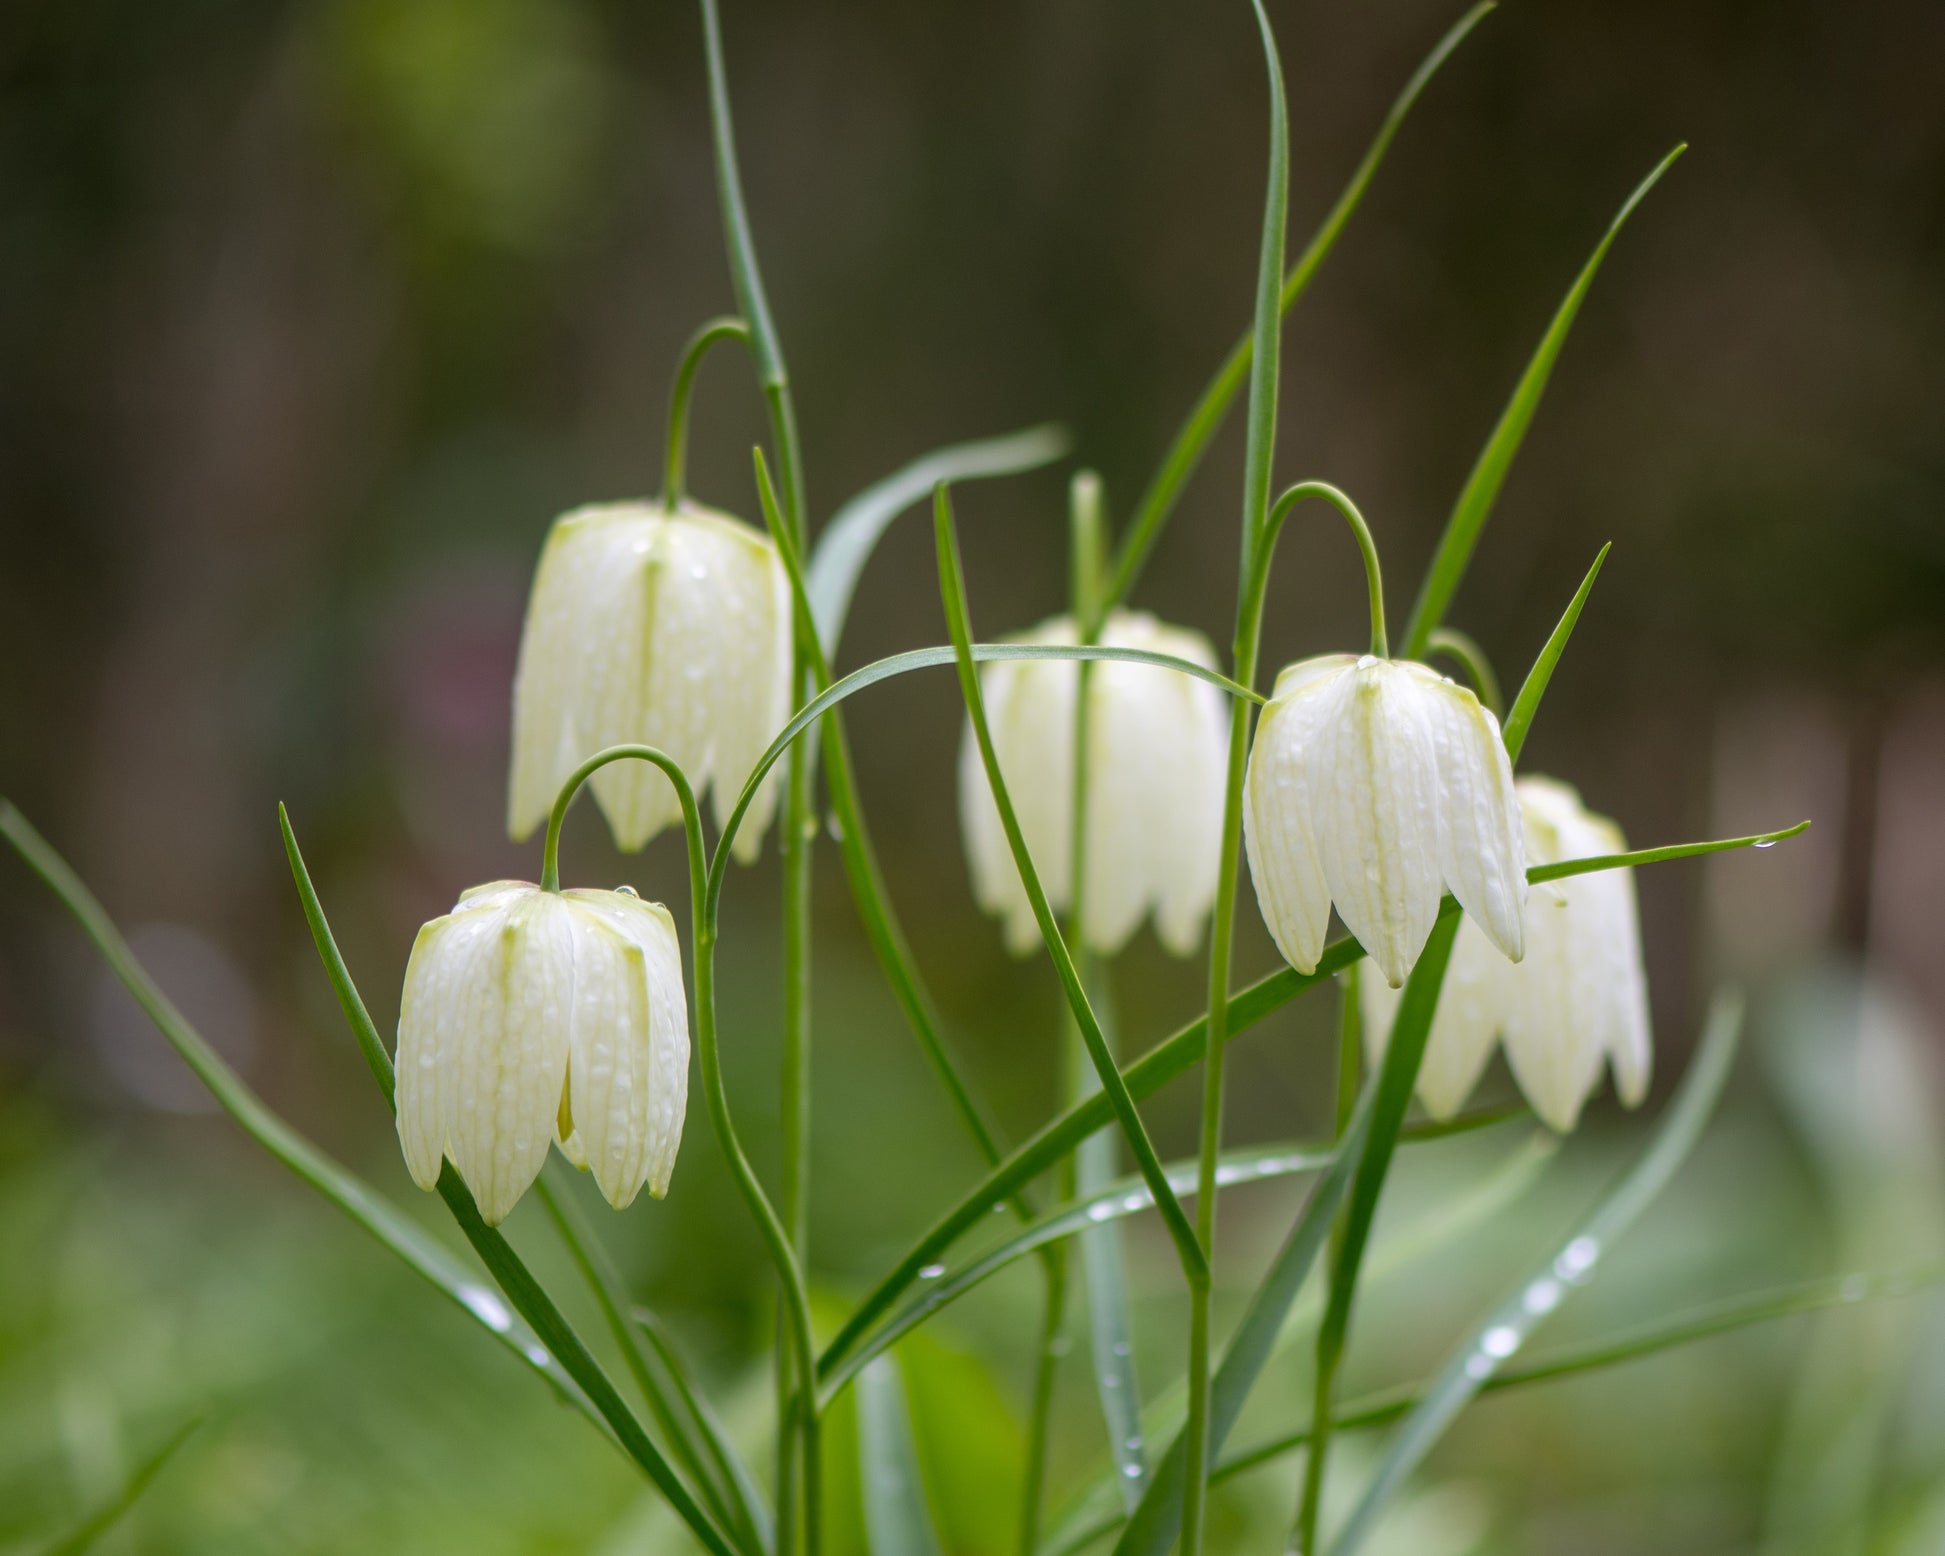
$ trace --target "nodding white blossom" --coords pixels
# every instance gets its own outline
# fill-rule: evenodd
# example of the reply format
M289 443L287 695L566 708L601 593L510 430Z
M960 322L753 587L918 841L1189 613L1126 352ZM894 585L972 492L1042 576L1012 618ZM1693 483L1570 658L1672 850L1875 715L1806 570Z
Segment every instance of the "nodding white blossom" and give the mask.
M1084 944L1102 955L1118 951L1152 909L1161 944L1178 955L1193 951L1213 901L1219 862L1228 720L1222 693L1206 681L1161 667L1102 659L1089 670L1086 824L1082 910ZM1081 667L1073 660L990 661L981 667L981 682L994 748L1034 864L1053 909L1065 912L1071 901L1076 699ZM1040 943L1037 927L1004 831L969 719L960 751L960 813L975 897L982 909L1003 919L1005 944L1018 955ZM1103 645L1162 652L1214 669L1214 650L1199 632L1164 625L1147 613L1110 611L1097 640ZM1017 641L1062 645L1079 642L1074 619L1065 615L1048 620Z
M1495 1038L1502 1038L1516 1080L1541 1118L1559 1132L1572 1129L1606 1062L1612 1066L1618 1094L1629 1108L1644 1100L1651 1072L1651 1036L1632 870L1617 869L1574 876L1534 887L1526 914L1527 955L1517 967L1498 954L1473 922L1462 923L1435 1014L1418 1080L1418 1095L1434 1118L1449 1118L1470 1094L1490 1056ZM1517 782L1528 859L1536 865L1626 851L1625 839L1613 821L1585 810L1576 789L1555 780L1529 776ZM1375 1062L1384 1050L1400 996L1374 979L1363 979L1360 992L1367 1050Z
M581 762L609 745L640 742L661 748L677 761L698 793L713 783L715 818L723 823L760 756L787 721L791 707L792 602L787 574L770 538L734 518L685 502L673 511L659 504L635 502L581 507L556 519L541 554L524 626L514 687L509 831L521 841L545 820L562 785ZM613 763L594 774L590 784L622 850L635 850L682 815L668 777L647 763ZM753 860L775 807L775 782L766 777L736 838L735 857Z
M436 1186L443 1158L450 1158L489 1225L500 1223L533 1182L556 1138L575 1165L589 1169L609 1203L623 1209L645 1184L656 1198L667 1192L686 1108L689 1044L679 942L669 911L628 889L550 892L525 882L499 881L464 892L452 912L421 927L409 958L400 1010L396 1072L397 1127L411 1176L424 1189Z
M1523 952L1522 913L1526 897L1525 861L1512 775L1497 719L1467 690L1418 663L1332 654L1286 667L1261 718L1249 762L1244 819L1248 855L1260 909L1281 952L1299 971L1312 972L1323 949L1332 904L1390 985L1401 986L1426 942L1446 888L1505 956L1517 962Z

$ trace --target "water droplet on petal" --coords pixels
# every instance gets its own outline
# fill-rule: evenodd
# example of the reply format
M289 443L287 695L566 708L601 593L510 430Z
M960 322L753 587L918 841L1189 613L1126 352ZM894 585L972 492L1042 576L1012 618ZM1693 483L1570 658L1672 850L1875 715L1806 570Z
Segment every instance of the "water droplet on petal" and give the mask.
M639 898L639 894L632 885L622 884L614 888L614 894L633 898Z

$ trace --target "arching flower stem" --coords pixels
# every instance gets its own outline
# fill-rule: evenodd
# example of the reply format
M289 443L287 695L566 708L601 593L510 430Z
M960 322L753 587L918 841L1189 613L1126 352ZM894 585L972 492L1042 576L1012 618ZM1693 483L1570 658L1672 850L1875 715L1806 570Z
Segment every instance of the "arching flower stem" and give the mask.
M1428 655L1442 655L1456 663L1465 673L1479 699L1503 724L1506 714L1500 684L1487 655L1471 636L1456 629L1441 626L1432 633L1428 646Z
M688 414L694 379L703 359L713 345L725 340L739 340L747 347L752 343L749 328L741 318L726 316L707 321L693 336L684 350L670 393L664 463L663 504L673 511L685 496Z
M558 839L562 821L579 788L596 770L624 758L646 761L661 769L675 788L682 811L690 883L696 1044L712 1128L771 1257L784 1291L786 1323L800 1363L792 1413L803 1443L805 1495L812 1508L804 1527L813 1549L817 1524L813 1509L818 1481L818 1413L814 1382L815 1343L806 1282L792 1241L741 1146L733 1124L720 1065L716 1013L714 956L723 872L730 855L730 831L721 839L712 862L704 845L700 816L692 789L679 764L659 749L643 745L616 745L599 752L580 765L561 790L549 818L543 857L543 889L559 891Z

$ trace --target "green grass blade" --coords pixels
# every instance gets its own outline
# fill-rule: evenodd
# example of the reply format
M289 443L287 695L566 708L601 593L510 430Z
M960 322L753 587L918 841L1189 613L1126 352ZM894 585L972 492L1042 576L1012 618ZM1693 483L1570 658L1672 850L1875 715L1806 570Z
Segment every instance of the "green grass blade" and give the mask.
M743 1494L752 1479L732 1464L733 1450L727 1439L708 1437L708 1424L694 1408L694 1391L672 1349L657 1346L653 1364L649 1352L653 1330L637 1321L623 1281L603 1243L573 1203L566 1181L574 1171L563 1158L552 1154L534 1188L590 1292L659 1430L717 1523L734 1532L744 1550L761 1551L765 1545L758 1505ZM686 1415L678 1412L672 1392L690 1404ZM654 1362L671 1375L672 1383L665 1383Z
M1249 375L1254 349L1253 332L1245 332L1204 390L1173 442L1134 512L1117 559L1107 604L1126 600L1175 505ZM1343 191L1282 281L1279 313L1286 317L1307 288L1363 198L1395 136L1426 84L1474 26L1495 7L1486 0L1467 11L1423 60L1396 99Z
M865 1299L819 1358L819 1379L828 1378L851 1349L904 1292L964 1234L1034 1178L1075 1149L1080 1141L1113 1122L1106 1096L1097 1094L1064 1111L1021 1145L935 1223ZM1229 1035L1236 1036L1363 956L1363 949L1348 936L1327 945L1313 974L1304 975L1286 966L1232 995L1228 1011ZM1145 1100L1201 1060L1206 1039L1206 1018L1198 1018L1164 1040L1120 1071L1133 1099ZM1530 883L1601 869L1622 868L1740 848L1761 847L1799 834L1809 823L1778 832L1687 844L1528 868ZM1457 905L1447 896L1440 912L1455 913Z
M91 1548L129 1511L203 1422L199 1415L184 1423L140 1464L117 1493L69 1531L44 1548L40 1556L80 1556Z
M1461 491L1427 573L1405 634L1401 658L1423 658L1432 632L1439 625L1463 577L1479 537L1530 424L1578 312L1611 245L1631 213L1686 148L1678 144L1629 195L1564 298Z
M1534 1330L1577 1288L1587 1283L1613 1244L1670 1181L1706 1128L1728 1078L1741 1026L1743 1001L1734 994L1721 994L1714 1000L1702 1044L1650 1147L1552 1256L1533 1270L1519 1288L1478 1325L1404 1421L1359 1502L1331 1547L1331 1556L1354 1556L1393 1494L1502 1363L1516 1353Z
M1510 760L1516 765L1538 706L1569 640L1594 583L1611 549L1611 542L1602 546L1593 563L1532 667L1503 723L1503 741Z
M1019 876L1064 994L1121 1131L1154 1196L1187 1278L1207 1277L1207 1260L1177 1196L1171 1189L1147 1131L1107 1043L1031 859L988 726L981 682L975 667L971 625L947 488L939 487L935 499L935 538L942 599L954 650L960 688L991 791Z
M1502 1370L1483 1381L1478 1391L1483 1395L1602 1370L1736 1330L1792 1316L1906 1296L1945 1285L1945 1267L1931 1267L1879 1275L1862 1272L1804 1282L1786 1288L1718 1302L1641 1327L1621 1336L1566 1349L1522 1367ZM1333 1431L1369 1429L1389 1424L1409 1414L1428 1396L1425 1388L1378 1393L1348 1405L1333 1421ZM1308 1428L1237 1452L1218 1467L1214 1479L1226 1479L1303 1448L1311 1438Z
M825 655L835 659L858 579L881 538L894 520L929 497L937 484L1025 473L1058 460L1070 451L1072 441L1064 428L1049 423L1007 435L946 446L919 457L847 501L822 528L806 572L806 591Z
M1328 1238L1340 1204L1349 1203L1337 1268L1354 1271L1361 1256L1384 1172L1396 1147L1458 923L1456 906L1445 906L1406 985L1383 1063L1368 1083L1334 1151L1332 1165L1321 1178L1226 1347L1212 1383L1208 1424L1208 1453L1218 1455L1277 1342L1289 1312ZM1178 1535L1183 1515L1184 1440L1179 1434L1115 1547L1116 1556L1163 1556Z
M1556 1152L1559 1138L1542 1127L1485 1178L1452 1201L1432 1206L1404 1227L1378 1237L1367 1260L1364 1280L1367 1290L1379 1282L1394 1279L1442 1251L1465 1240L1529 1191ZM1072 1556L1120 1526L1122 1515L1102 1516L1102 1510L1112 1501L1111 1470L1075 1494L1057 1532L1045 1545L1042 1556ZM1268 1365L1273 1366L1307 1333L1321 1313L1320 1295L1312 1284L1290 1309ZM1152 1436L1177 1430L1185 1416L1186 1381L1179 1378L1149 1410ZM1475 1128L1530 1115L1525 1108L1481 1109L1448 1122ZM1421 1122L1402 1131L1401 1139L1412 1141L1438 1137L1429 1132L1437 1126Z
M1592 856L1529 867L1527 873L1529 884L1536 884L1586 873L1618 868L1626 868L1746 848L1767 849L1782 841L1796 837L1808 829L1811 823L1806 820L1791 827L1771 832L1734 838L1663 846L1610 855Z
M302 856L284 803L278 802L278 820L288 862L305 916L339 1003L361 1051L390 1108L395 1108L395 1066L365 1007L332 936L319 899Z
M1120 1218L1152 1199L1143 1183L1114 1183L1114 1137L1102 1132L1080 1143L1075 1156L1075 1192L1086 1205L1077 1229L1088 1318L1088 1338L1096 1398L1100 1404L1117 1485L1130 1510L1140 1498L1148 1473ZM1112 1051L1120 1050L1111 989L1098 966L1089 982ZM1179 1195L1194 1191L1194 1164L1167 1168L1170 1188ZM1083 1069L1077 1096L1098 1088L1098 1079ZM1118 1200L1106 1197L1117 1187L1122 1191Z
M869 1556L941 1556L942 1548L926 1499L903 1377L895 1357L888 1354L874 1359L863 1371L858 1382L857 1411L860 1481Z
M584 1412L592 1409L529 1329L448 1250L342 1166L330 1159L271 1112L160 991L90 891L11 803L0 800L0 831L76 920L111 969L221 1107L265 1149L377 1239Z
M538 1339L522 1351L530 1365L563 1370L623 1451L639 1465L715 1556L735 1556L736 1547L711 1515L704 1510L548 1294L498 1230L485 1225L470 1194L449 1161L443 1164L436 1192L513 1307ZM374 1056L385 1057L383 1044L343 959L309 878L287 817L283 825L286 846L316 947L358 1044L377 1071ZM475 1288L468 1306L490 1327L511 1317L497 1300ZM481 1295L493 1304L483 1313L474 1306ZM391 1076L388 1058L380 1075L381 1085Z

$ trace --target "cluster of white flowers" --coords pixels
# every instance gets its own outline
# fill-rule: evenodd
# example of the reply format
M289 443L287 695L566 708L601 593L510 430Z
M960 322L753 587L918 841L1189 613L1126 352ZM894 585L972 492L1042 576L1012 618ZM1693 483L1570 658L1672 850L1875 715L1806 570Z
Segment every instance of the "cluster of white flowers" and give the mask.
M1622 1100L1637 1104L1649 1079L1650 1045L1632 879L1621 869L1527 890L1526 866L1624 849L1618 830L1562 783L1514 778L1497 719L1471 691L1414 662L1333 654L1286 667L1260 720L1246 778L1244 831L1259 907L1278 949L1301 972L1317 968L1334 908L1381 976L1361 979L1366 1043L1381 1055L1399 997L1449 890L1465 912L1418 1084L1426 1109L1443 1118L1464 1102L1500 1039L1517 1080L1547 1123L1568 1130L1611 1059ZM557 1142L617 1207L666 1190L682 1128L689 1046L679 944L669 912L627 890L562 892L502 881L475 889L419 933L408 968L399 1029L398 1127L414 1180L430 1188L449 1158L492 1224L512 1210ZM515 683L509 830L522 839L546 819L562 786L595 751L628 741L658 746L713 795L719 822L790 712L791 604L788 578L771 540L739 520L686 503L585 506L555 521L536 573ZM1051 905L1064 912L1073 901L1076 734L1084 730L1086 808L1080 934L1090 950L1112 955L1151 914L1160 942L1177 955L1194 951L1217 890L1229 718L1213 685L1157 665L1104 659L1089 666L1083 718L1075 660L989 662L980 673L996 753ZM968 723L960 764L960 811L974 894L1018 954L1037 944L1037 927ZM621 848L638 849L681 814L670 779L647 765L605 766L589 780ZM1112 610L1096 641L1216 666L1208 639L1141 613ZM773 776L765 779L734 847L752 858L774 807ZM1077 644L1075 620L1062 615L1022 636L1026 644Z

